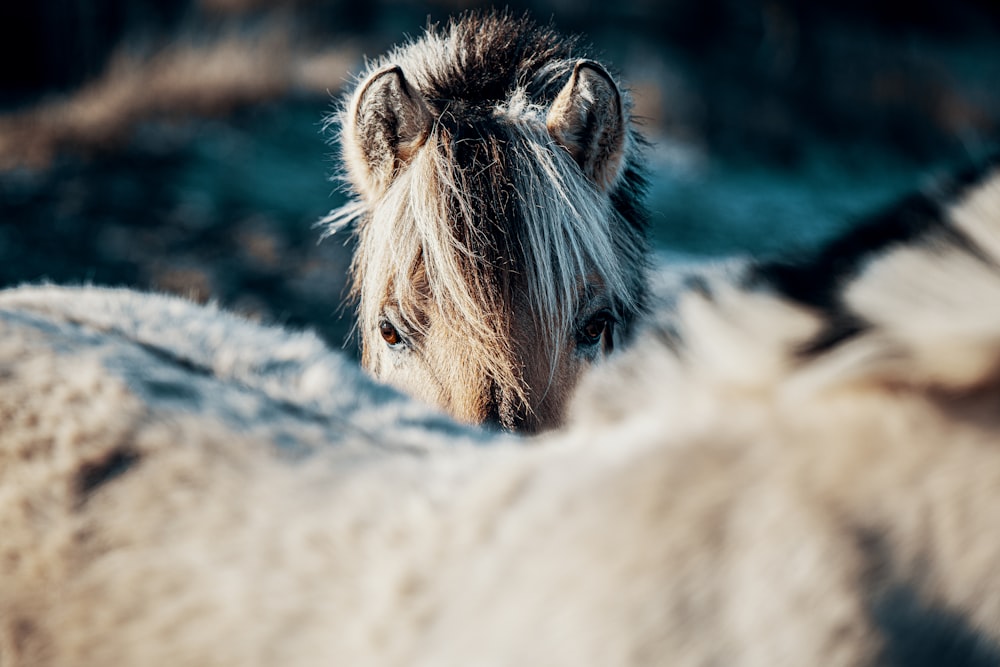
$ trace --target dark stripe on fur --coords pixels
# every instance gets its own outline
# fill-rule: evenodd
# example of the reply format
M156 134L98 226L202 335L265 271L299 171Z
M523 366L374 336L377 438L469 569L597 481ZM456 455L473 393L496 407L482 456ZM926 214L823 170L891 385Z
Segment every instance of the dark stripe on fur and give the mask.
M912 194L887 210L862 220L843 235L835 239L812 257L804 260L780 261L761 264L751 270L748 287L770 287L794 301L824 310L833 310L839 307L840 293L874 257L888 253L894 246L922 243L943 225L942 207L934 200L923 194Z
M457 172L465 175L465 194L480 205L477 219L464 219L457 209L451 212L452 233L461 246L472 251L466 271L467 279L486 282L481 291L494 297L493 309L498 314L504 311L503 304L510 302L513 287L511 281L524 272L528 262L520 242L526 235L524 218L519 205L508 156L509 137L507 128L491 116L475 116L471 117L450 117L441 119L438 131L444 130L451 134L451 141L442 143L450 147L452 160L458 167Z
M888 573L897 571L890 542L880 531L865 527L856 527L855 532L858 548L866 563L861 587L869 593L868 613L883 638L882 652L876 664L897 667L935 667L943 665L958 667L983 667L1000 664L1000 646L991 641L958 610L946 609L934 604L923 591L927 586L919 581L928 577L925 569L918 566L913 576L916 581L893 580Z
M966 618L956 611L936 607L923 600L913 586L897 586L881 594L873 608L873 616L882 632L885 644L879 664L897 667L984 667L1000 665L1000 646L990 640Z
M137 464L141 457L137 453L124 448L119 448L112 451L102 460L84 465L77 474L76 481L77 496L84 500L100 487L121 476Z
M743 286L752 289L772 289L791 300L819 311L827 317L827 324L817 336L797 352L805 357L824 352L866 330L869 324L847 309L842 300L843 291L871 263L889 254L897 247L919 245L939 247L957 247L979 260L994 263L975 242L950 224L948 211L969 189L980 183L1000 162L999 154L984 162L959 171L950 178L943 180L927 191L910 194L884 210L861 220L844 233L814 253L802 259L770 261L751 267Z

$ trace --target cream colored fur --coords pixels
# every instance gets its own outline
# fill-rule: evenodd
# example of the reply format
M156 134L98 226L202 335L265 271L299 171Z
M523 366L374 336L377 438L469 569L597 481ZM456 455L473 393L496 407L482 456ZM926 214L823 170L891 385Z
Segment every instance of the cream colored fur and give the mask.
M946 246L921 254L908 245L891 249L854 279L845 293L876 325L814 357L795 352L821 327L822 317L765 290L744 291L725 284L679 297L668 328L653 326L634 348L588 376L564 429L527 441L461 427L367 379L310 337L266 329L176 300L93 288L26 288L0 293L0 665L244 665L477 666L993 664L1000 654L1000 416L996 363L1000 358L1000 271ZM974 238L993 239L1000 228L1000 193L996 175L953 206L950 219ZM1000 251L981 243L994 262Z

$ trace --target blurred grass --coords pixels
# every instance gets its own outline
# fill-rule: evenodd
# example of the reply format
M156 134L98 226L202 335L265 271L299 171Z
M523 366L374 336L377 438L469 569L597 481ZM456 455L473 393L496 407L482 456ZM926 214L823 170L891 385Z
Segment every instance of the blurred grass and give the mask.
M207 37L184 36L146 57L125 50L114 55L102 74L68 95L55 97L18 112L0 116L0 171L21 167L42 169L61 151L89 152L114 149L126 140L139 122L153 118L223 117L240 108L297 95L323 93L345 81L349 69L358 61L358 54L343 46L323 49L303 47L295 38L294 29L283 22L262 31L217 33Z
M379 0L363 4L336 0L93 0L92 4L48 0L0 8L0 38L16 33L41 34L34 51L0 39L0 54L39 54L42 62L2 68L0 106L0 285L39 280L123 284L211 298L258 318L315 328L335 345L346 339L351 317L338 318L350 255L346 239L319 240L313 223L342 200L328 178L335 168L319 125L339 90L363 61L451 12L478 2ZM821 242L861 214L919 183L923 174L992 149L1000 127L1000 7L974 2L949 5L919 0L894 17L890 3L705 0L624 1L616 3L524 2L514 4L565 30L583 32L631 85L644 132L653 141L650 157L654 239L665 257L793 253Z
M921 185L933 170L902 161L895 156L872 153L864 164L850 160L842 154L823 155L823 149L817 147L811 161L792 170L759 165L735 164L722 161L704 165L687 172L680 170L662 174L653 180L649 201L656 223L653 227L655 245L664 255L689 259L694 256L715 257L747 254L758 257L792 256L818 246L849 226L858 217L887 205L910 190Z

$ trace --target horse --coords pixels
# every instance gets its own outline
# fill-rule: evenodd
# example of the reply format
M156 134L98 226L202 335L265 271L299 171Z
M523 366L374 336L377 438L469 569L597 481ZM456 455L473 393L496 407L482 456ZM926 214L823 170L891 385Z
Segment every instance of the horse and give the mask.
M362 667L542 664L573 667L679 665L983 665L1000 663L1000 536L1000 207L1000 160L908 196L798 261L768 261L690 284L666 311L656 309L633 344L581 380L561 427L529 438L460 423L372 378L309 333L289 333L173 297L91 287L28 286L0 292L0 661L4 666L191 665L356 665Z
M351 227L359 237L350 280L357 303L363 365L375 376L466 422L491 424L510 431L533 432L559 424L569 395L584 371L620 343L645 305L648 255L640 137L630 118L630 98L603 65L586 57L580 42L506 13L472 13L428 29L423 36L372 62L326 123L338 140L350 202L324 218L329 234Z

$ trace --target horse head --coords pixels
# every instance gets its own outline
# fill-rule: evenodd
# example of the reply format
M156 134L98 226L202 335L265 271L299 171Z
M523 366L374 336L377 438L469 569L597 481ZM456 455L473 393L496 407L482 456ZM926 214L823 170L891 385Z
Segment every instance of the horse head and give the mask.
M573 43L527 21L503 15L467 15L374 63L335 116L347 179L356 198L327 219L333 230L353 222L359 238L353 268L364 367L378 377L471 423L492 423L508 430L533 431L558 424L568 397L584 370L611 351L643 304L645 288L645 214L641 204L643 181L635 159L641 141L631 128L626 95L601 63L573 56Z

